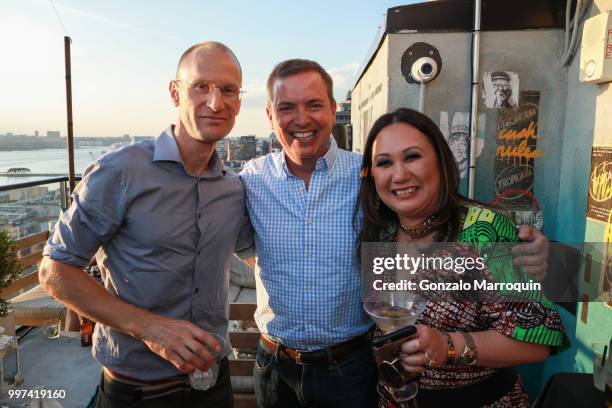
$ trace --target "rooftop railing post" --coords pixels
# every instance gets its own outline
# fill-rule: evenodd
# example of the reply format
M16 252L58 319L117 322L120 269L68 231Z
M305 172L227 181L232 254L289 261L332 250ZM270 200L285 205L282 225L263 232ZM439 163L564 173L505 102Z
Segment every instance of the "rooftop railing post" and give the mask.
M62 211L64 211L69 207L68 198L69 196L67 188L68 188L66 181L60 181L60 203Z
M70 36L65 36L64 39L65 61L66 85L67 115L67 135L69 179L70 194L74 190L75 186L74 155L73 127L72 106L71 72L70 44L71 42Z

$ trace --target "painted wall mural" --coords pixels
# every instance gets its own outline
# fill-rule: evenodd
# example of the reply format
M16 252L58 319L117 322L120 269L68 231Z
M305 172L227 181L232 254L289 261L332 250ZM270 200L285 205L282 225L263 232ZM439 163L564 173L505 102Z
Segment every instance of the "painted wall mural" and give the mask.
M469 164L470 145L469 112L454 112L451 123L449 128L449 114L445 111L440 111L440 129L446 139L458 165L461 179L463 179L467 176ZM484 138L486 122L486 114L478 114L478 133L476 137L476 157L479 157L484 147Z
M482 84L483 88L483 92L482 96L486 107L492 109L499 109L514 108L519 105L519 77L517 73L509 71L496 71L491 73L484 71Z
M532 194L534 179L534 159L543 156L541 151L537 147L538 136L537 131L540 91L525 91L520 93L520 102L518 107L513 109L500 109L498 117L496 141L497 145L494 169L494 189L496 196L502 198L504 207L519 208L525 210L535 210L534 196Z
M453 116L448 142L459 168L460 176L463 179L467 174L468 169L469 139L469 116L467 112L456 112Z

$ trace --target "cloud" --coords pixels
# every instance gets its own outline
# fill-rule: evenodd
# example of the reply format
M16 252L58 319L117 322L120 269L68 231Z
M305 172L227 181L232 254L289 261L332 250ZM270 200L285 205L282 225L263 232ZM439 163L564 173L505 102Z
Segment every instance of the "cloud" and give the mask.
M156 32L149 31L141 27L107 18L98 14L88 12L69 6L56 4L56 7L61 10L105 24L139 33L152 37L172 40L177 39L177 37Z
M339 101L344 101L346 97L347 91L351 90L354 83L355 76L356 72L359 67L359 63L353 62L339 67L327 69L328 72L331 76L334 82L334 94L335 98Z
M244 84L242 88L246 92L243 97L242 101L243 105L252 106L260 106L265 105L267 101L266 80L259 78L253 79L246 79Z

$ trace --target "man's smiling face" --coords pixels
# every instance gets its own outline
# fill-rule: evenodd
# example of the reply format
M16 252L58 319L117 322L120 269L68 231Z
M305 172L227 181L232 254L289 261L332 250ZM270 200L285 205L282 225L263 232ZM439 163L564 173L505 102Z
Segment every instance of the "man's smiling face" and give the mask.
M194 139L209 143L214 143L227 135L233 127L236 116L240 110L240 97L228 97L222 90L234 90L239 94L241 83L241 72L234 58L224 51L216 49L200 49L193 52L189 59L179 71L176 80L171 82L170 91L175 104L179 109L180 127L181 131L186 130L185 134L177 135L182 138L188 136ZM211 83L215 85L211 93L206 94L201 91L204 83Z
M273 85L271 102L266 111L272 127L280 142L289 161L298 166L310 166L326 153L332 128L335 123L336 104L329 99L328 92L325 82L320 74L314 71L307 71L277 79Z

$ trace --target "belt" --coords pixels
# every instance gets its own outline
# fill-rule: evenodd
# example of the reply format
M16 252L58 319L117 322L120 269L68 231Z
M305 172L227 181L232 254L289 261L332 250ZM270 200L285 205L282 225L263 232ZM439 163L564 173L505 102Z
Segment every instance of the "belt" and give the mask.
M158 380L150 381L144 381L127 376L119 373L107 367L103 367L105 374L112 379L125 383L132 385L141 386L147 386L167 384L182 382L186 381L188 377L187 375L179 375Z
M115 381L130 386L133 390L138 392L140 397L142 400L158 398L167 395L177 392L188 390L190 387L187 375L172 377L160 380L147 382L141 381L118 373L104 366L103 371L104 377L108 380Z
M276 356L288 358L298 364L324 365L328 365L334 362L340 362L350 353L361 347L366 346L371 347L371 330L363 334L345 342L327 348L316 350L303 350L291 348L281 343L271 339L264 335L260 336L260 341L264 347Z
M518 376L514 367L501 368L492 376L482 381L464 387L451 389L436 389L432 390L420 389L417 395L417 400L420 407L425 408L447 406L470 407L480 407L489 405L498 400L514 389Z

